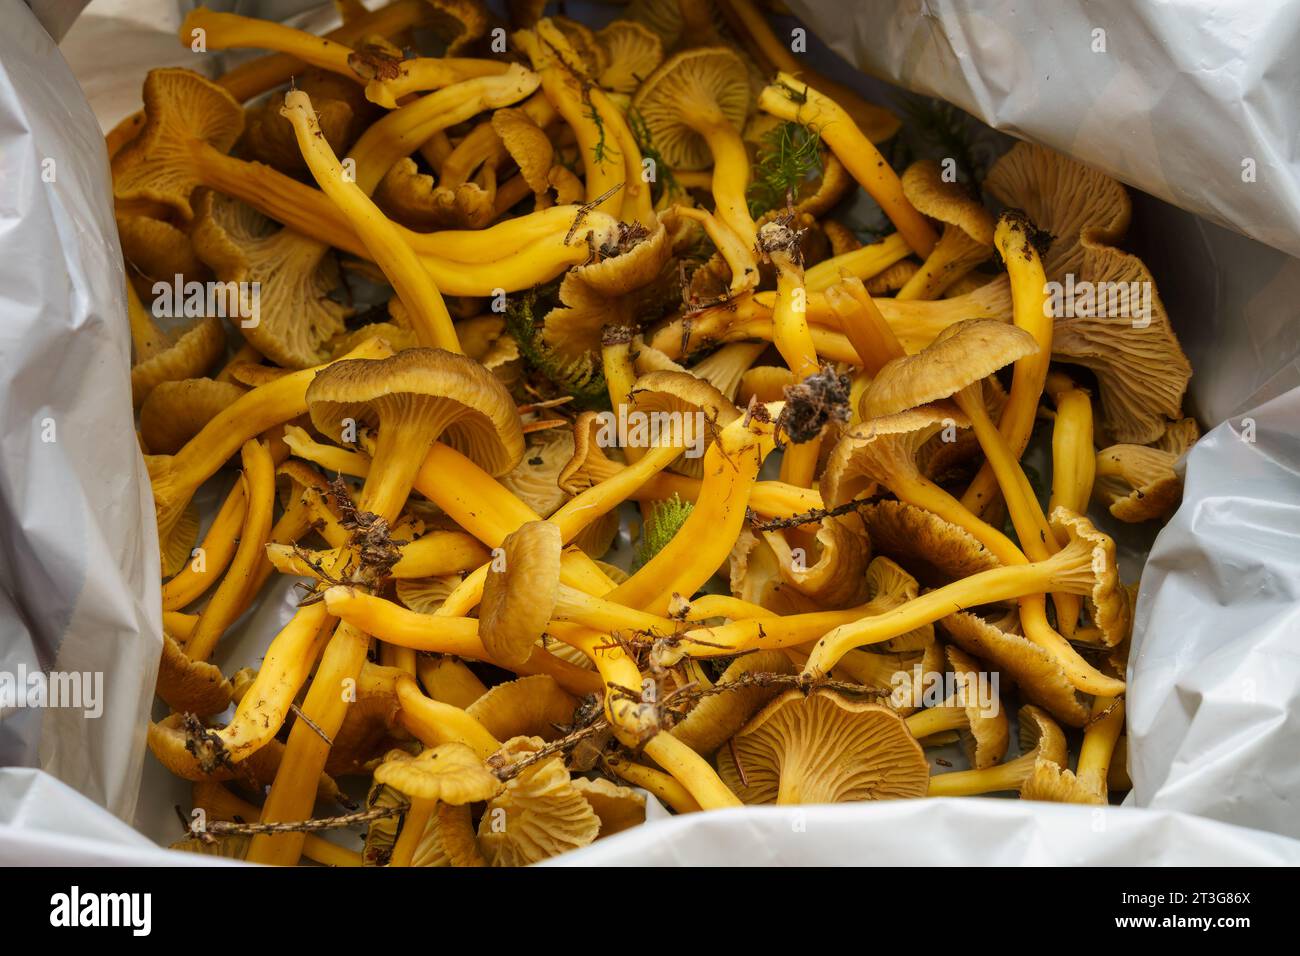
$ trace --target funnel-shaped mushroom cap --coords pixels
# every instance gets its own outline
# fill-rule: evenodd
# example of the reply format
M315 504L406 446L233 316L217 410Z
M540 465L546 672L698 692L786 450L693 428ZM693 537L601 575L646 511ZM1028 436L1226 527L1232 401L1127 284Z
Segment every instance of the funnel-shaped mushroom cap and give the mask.
M878 553L892 558L927 587L937 587L982 571L997 567L1000 563L988 549L968 532L927 510L898 501L881 500L858 510L874 548Z
M919 593L918 581L898 564L887 557L878 556L872 559L866 573L868 601L863 607L864 615L884 613L916 598ZM896 652L904 652L925 649L934 643L933 625L925 625L874 646L880 650Z
M140 435L151 454L174 454L192 438L216 415L244 394L244 389L232 383L205 378L192 378L174 382L161 382L150 392L140 409Z
M429 819L411 860L412 867L481 867L487 865L478 849L469 804L458 805L440 802ZM388 865L399 831L400 816L390 816L371 821L367 826L363 856L363 866ZM408 798L391 786L374 783L367 797L367 809L405 808L410 804Z
M932 160L921 160L909 166L901 178L903 189L908 200L920 213L961 230L973 245L987 247L991 256L995 221L994 216L972 196L969 189L962 183L944 181L940 165Z
M131 370L133 403L138 407L159 383L200 377L206 374L226 350L226 336L224 323L218 316L207 316L186 329L174 342L159 352L136 363Z
M850 607L864 600L867 594L866 572L871 556L871 541L864 531L862 522L856 514L826 516L818 524L812 547L793 549L784 535L774 531L764 532L764 537L779 561L781 576L802 594L826 609Z
M952 406L931 404L873 418L846 432L835 445L827 461L820 483L821 494L827 507L838 507L860 497L868 497L876 493L878 484L888 487L894 476L918 474L918 460L927 457L927 447L948 428L954 433L969 427L968 419Z
M558 598L560 578L562 538L559 526L546 521L534 521L525 524L503 540L499 561L495 559L486 576L479 616L481 637L485 647L495 660L508 667L522 665L528 658L534 645L544 632Z
M570 780L570 775L559 758L533 763L507 782L502 793L489 802L479 823L479 845L491 866L523 866L590 844L600 831L600 820L590 804ZM537 752L544 744L538 738L520 738L509 740L493 759L508 766Z
M990 621L970 612L959 612L944 618L940 624L951 639L969 653L989 662L1008 678L1014 681L1022 698L1042 707L1068 726L1082 727L1089 717L1089 711L1083 699L1070 682L1057 659L1019 633L1018 612L1011 611L999 619Z
M1052 351L1058 360L1088 367L1097 375L1102 409L1102 426L1114 441L1144 443L1158 439L1169 419L1177 418L1192 369L1174 334L1151 273L1138 257L1107 246L1085 245L1079 281L1090 283L1095 293L1092 307L1075 299L1073 314L1055 318Z
M661 223L648 235L638 226L620 226L621 237L614 252L570 270L561 284L559 295L562 305L547 312L543 326L543 342L564 358L577 359L600 349L602 331L608 326L631 326L636 324L640 293L658 278L672 251L666 228Z
M592 485L600 482L621 470L623 466L606 455L601 443L605 426L597 412L583 412L577 417L572 432L574 447L573 455L560 471L558 478L558 487L571 494L578 494Z
M1064 766L1068 758L1066 738L1060 728L1044 711L1033 705L1026 705L1021 707L1018 715L1020 748L1023 754L1034 754L1039 761L1044 761L1060 766Z
M1131 203L1122 185L1103 174L1051 149L1022 141L1000 158L989 171L984 185L992 195L1005 205L1023 210L1037 227L1053 238L1042 259L1048 278L1062 279L1066 273L1079 273L1083 265L1083 239L1095 243L1113 243L1122 238L1130 221Z
M165 634L156 689L157 693L173 710L205 716L222 712L231 703L232 687L219 668L208 662L191 660L172 636Z
M345 419L350 419L360 427L382 427L383 420L402 421L423 420L441 427L440 440L462 452L491 474L498 475L512 469L522 457L525 442L514 402L500 381L474 360L439 348L409 349L382 360L341 360L321 371L306 390L312 422L323 434L338 435Z
M459 805L488 800L501 790L501 783L469 746L457 742L448 742L423 750L418 756L396 748L389 752L374 773L374 782L391 786L413 799L437 801Z
M752 364L770 345L766 342L749 343L741 342L725 345L692 367L693 374L715 386L728 399L734 401L743 379ZM781 400L785 393L781 389L774 400ZM792 378L784 384L794 384Z
M564 428L554 428L529 434L524 456L518 465L498 480L538 515L548 517L569 499L570 493L559 485L561 474L574 457L575 448L574 431Z
M196 255L189 236L185 232L166 221L138 215L117 216L117 226L124 258L143 279L150 283L158 281L172 282L177 274L188 280L204 278L207 269Z
M393 220L417 231L432 231L438 229L480 229L490 224L496 215L494 194L476 182L463 182L452 186L438 187L432 175L421 173L415 161L408 157L395 163L384 175L374 193L375 203Z
M701 453L710 442L710 436L740 417L740 411L716 387L688 372L658 371L639 376L629 393L631 410L650 416L649 421L654 422L657 416L666 413L668 417L660 420L676 423L684 433L683 439L688 450L694 444ZM685 451L670 467L682 473L698 477L702 475L703 453L688 458ZM698 413L703 413L703 436L699 418ZM661 435L672 434L661 429Z
M644 78L649 77L663 59L663 43L659 36L645 26L632 20L616 20L597 32L596 37L607 56L607 63L597 79L602 88L618 93L631 94L637 90Z
M1032 335L1019 327L992 320L968 320L946 327L922 352L890 360L862 394L860 409L863 419L869 419L889 415L952 396L962 389L991 375L999 369L1040 350Z
M590 805L600 821L599 837L603 838L644 823L646 814L646 801L643 795L629 788L620 786L605 778L576 778L571 783Z
M459 55L487 32L489 21L489 14L485 5L477 0L424 0L431 9L428 15L428 26L446 45L444 55L451 58Z
M491 121L492 127L532 191L538 195L545 194L549 187L548 175L555 161L554 147L546 133L522 108L503 108L495 111Z
M466 708L468 714L478 720L496 739L503 740L518 736L539 738L548 742L562 735L565 728L572 724L578 700L563 690L551 676L541 674L519 678L494 686Z
M950 646L946 650L949 666L955 677L957 700L953 702L964 708L969 728L962 732L962 741L972 766L981 769L999 763L1006 753L1009 740L1008 719L1000 700L995 696L986 708L978 694L979 663L960 650Z
M709 167L714 161L707 141L687 123L683 113L694 110L720 115L740 133L750 109L752 95L746 64L734 51L725 47L702 47L683 51L669 58L642 83L633 100L633 106L644 119L652 140L666 163L673 169L694 170Z
M1178 456L1157 448L1131 444L1117 444L1103 449L1097 456L1098 469L1102 472L1095 481L1094 494L1108 505L1110 513L1120 520L1132 523L1167 517L1177 508L1182 496L1182 482L1174 469Z
M192 71L178 68L165 68L149 71L143 89L145 124L135 138L122 149L113 160L114 195L121 200L146 199L170 205L187 221L194 214L188 198L200 183L195 179L190 154L190 144L195 140L205 141L220 152L228 152L239 138L244 126L244 109L226 90Z
M808 612L816 609L815 603L807 598L789 583L782 574L781 561L765 537L753 533L748 526L743 526L729 556L729 584L732 596L764 608L778 614L790 614Z
M776 686L765 686L755 683L735 689L702 697L688 714L671 729L672 735L703 756L710 756L724 743L738 732L759 708L770 702L781 690ZM743 655L734 660L724 671L719 682L724 684L737 681L751 673L791 674L795 670L788 656L778 649Z
M342 287L336 259L329 254L329 246L281 226L245 204L207 189L195 203L198 216L192 236L196 251L223 283L241 283L240 288L258 288L257 301L241 304L240 332L256 350L282 367L305 368L326 361L329 341L344 331L344 320L353 310L330 296ZM246 312L256 304L256 313L250 317Z
M898 714L878 704L856 701L832 691L818 690L806 697L798 690L790 690L771 702L733 739L733 747L720 749L717 763L722 780L746 803L808 804L919 797L928 791L929 766L921 749Z
M1105 790L1101 785L1104 781L1083 781L1073 772L1049 761L1041 760L1036 762L1029 779L1021 786L1020 795L1021 799L1055 802L1103 805L1107 803Z
M1090 520L1063 507L1056 507L1050 517L1051 526L1059 541L1068 541L1060 553L1073 552L1079 556L1078 568L1056 579L1053 584L1085 597L1093 624L1099 629L1103 643L1109 646L1118 645L1128 634L1128 597L1119 581L1114 540L1097 530Z

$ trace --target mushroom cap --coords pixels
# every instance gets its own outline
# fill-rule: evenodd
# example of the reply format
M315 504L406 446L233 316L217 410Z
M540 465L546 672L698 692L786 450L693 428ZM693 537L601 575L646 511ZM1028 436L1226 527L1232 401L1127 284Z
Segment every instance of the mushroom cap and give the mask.
M991 256L993 245L995 218L972 194L964 183L944 181L940 165L932 159L916 161L906 169L901 178L904 195L919 212L948 226L956 227L974 243L988 248Z
M987 661L1016 683L1022 698L1042 707L1067 726L1081 727L1087 722L1090 712L1082 697L1070 682L1058 661L1019 632L1018 612L1013 610L993 622L970 612L959 612L943 618L940 624L951 639L969 653Z
M1129 602L1127 594L1119 580L1115 544L1112 538L1098 530L1088 518L1058 506L1052 512L1049 520L1058 540L1069 540L1062 550L1073 549L1087 556L1087 568L1067 576L1073 592L1086 596L1091 621L1100 631L1102 642L1109 647L1117 646L1127 635L1129 619Z
M168 204L187 220L193 217L189 196L200 183L195 179L189 157L189 143L195 139L204 141L220 152L228 153L242 133L245 120L243 108L225 89L192 71L178 68L162 68L149 71L143 86L144 125L134 139L123 148L112 161L114 196L121 200L143 199Z
M1024 705L1019 709L1018 718L1019 741L1022 753L1034 753L1039 760L1062 766L1066 764L1068 758L1067 743L1063 732L1047 713L1034 705Z
M471 748L459 742L448 742L423 750L418 756L401 749L391 750L374 772L374 782L391 786L413 799L432 800L459 805L488 800L501 791L501 783Z
M619 227L624 234L621 251L570 269L561 283L559 294L562 305L549 311L543 321L542 337L545 345L565 358L575 359L586 356L600 348L602 331L609 326L630 326L635 324L640 297L634 294L655 283L672 252L666 228L660 222L652 233L646 235L628 227Z
M607 55L607 63L597 79L603 88L617 93L630 94L658 67L663 58L664 47L661 38L646 26L635 21L619 19L612 22L597 32L596 39Z
M577 778L572 780L572 785L587 801L601 822L598 837L603 838L644 823L646 814L646 800L644 796L631 788L620 786L605 778Z
M557 15L547 18L549 24L563 35L571 50L576 54L585 73L590 77L599 75L608 64L608 53L599 41L595 32L585 24L561 15Z
M1048 761L1037 761L1029 778L1020 788L1020 799L1056 802L1103 805L1107 803L1104 781L1100 779L1085 781L1069 770Z
M478 849L469 806L439 802L427 823L411 860L412 867L481 867L486 865ZM387 865L399 832L400 816L390 816L371 821L367 826L363 856L363 866ZM367 809L384 809L409 806L409 800L392 786L374 783L367 796Z
M440 348L407 349L383 360L355 359L338 361L319 372L306 391L312 422L324 434L337 435L341 421L351 419L361 426L373 427L389 416L426 416L443 427L438 439L466 455L495 477L513 468L523 456L524 438L514 402L500 381L473 359Z
M205 716L220 713L228 707L232 698L232 686L217 666L207 662L191 660L171 635L165 633L156 689L157 694L175 711Z
M600 444L599 437L604 427L598 413L589 411L581 413L575 421L572 431L574 449L571 458L562 468L557 478L558 487L571 494L578 494L592 485L604 480L624 467L609 458Z
M489 25L489 15L486 6L478 0L424 0L432 10L427 14L429 27L446 45L444 56L455 57L486 33Z
M191 500L181 511L174 525L160 540L161 573L164 578L169 578L180 572L193 555L193 549L198 540L200 525L200 516L198 506Z
M994 320L977 319L958 322L943 329L931 344L918 353L894 359L887 363L863 393L860 402L860 413L865 420L889 415L952 396L964 388L982 380L1008 364L1039 351L1039 346L1030 333L1016 326Z
M249 160L263 162L288 175L301 176L307 172L307 164L298 145L292 125L282 114L285 92L278 92L246 111L246 125L240 145L240 153ZM296 88L301 89L311 97L323 137L338 156L346 155L360 129L365 127L364 118L347 100L336 98L328 92L311 89L300 76L295 78ZM360 95L363 88L358 84L348 82ZM360 104L368 105L361 94Z
M925 509L894 500L882 500L857 509L876 552L891 557L926 587L937 587L1001 565L995 556L968 532Z
M560 579L562 539L559 526L546 521L527 522L502 541L503 569L497 570L495 560L486 576L479 614L479 631L485 647L495 660L506 666L521 666L528 658L534 645L544 632L558 598Z
M844 655L832 670L834 676L868 688L889 693L883 703L903 716L907 716L919 709L916 705L921 698L924 688L917 685L917 670L922 675L942 673L944 668L944 654L931 629L928 633L928 643L910 650L896 652L859 648L852 649Z
M192 438L216 415L244 394L245 390L234 383L205 378L194 378L176 381L160 382L149 394L140 408L140 435L151 454L174 454Z
M743 728L753 715L781 692L779 687L754 684L700 698L690 712L671 729L671 734L700 755L708 757ZM750 673L767 673L790 674L795 670L788 656L780 650L766 650L740 656L730 663L719 679L719 683L733 682Z
M673 169L694 170L712 166L713 158L706 140L682 119L683 108L689 104L715 109L736 129L738 135L750 110L752 95L747 68L741 57L728 47L700 47L682 51L669 58L644 80L633 99L632 108L640 113L663 160Z
M629 395L630 410L647 414L667 413L675 417L684 431L687 444L700 441L695 413L703 413L705 425L704 449L712 442L709 425L718 430L738 419L742 413L716 387L688 372L656 371L637 377ZM703 472L703 455L688 459L684 450L669 468L699 478Z
M724 782L747 804L775 803L829 803L924 796L928 789L929 767L921 748L896 712L877 704L853 700L834 691L819 689L805 697L801 690L789 690L764 707L733 740L733 746L718 751L718 771Z
M979 670L979 663L957 648L950 646L946 650L949 666L954 675L960 704L964 707L968 723L968 730L962 732L962 740L972 766L978 770L999 763L1006 754L1009 738L1008 719L1000 700L993 700L992 712L986 711L980 704L976 687Z
M371 338L383 338L397 351L418 347L418 342L414 332L408 327L401 326L391 322L376 322L365 324L335 337L330 344L330 361L338 360ZM243 384L250 384L243 379L247 374L246 368L261 368L261 366L235 366L230 375ZM254 371L253 375L262 374Z
M218 316L206 316L188 328L166 349L134 365L131 370L132 402L139 407L156 386L163 382L203 377L226 351L225 325Z
M384 175L374 193L375 203L393 220L416 231L430 231L438 229L480 229L489 225L496 216L495 195L476 181L463 182L452 186L438 186L433 176L421 172L413 159L406 157L395 163Z
M206 267L195 253L189 235L167 221L144 216L128 215L117 217L117 227L124 257L141 276L150 282L159 281L172 282L177 274L189 279L200 279L205 275Z
M1075 315L1055 318L1052 347L1053 355L1060 361L1089 367L1097 377L1102 411L1100 423L1113 441L1143 443L1155 441L1164 431L1169 419L1180 418L1182 401L1192 369L1174 333L1150 271L1138 257L1108 246L1085 244L1077 280L1093 283L1096 300L1106 296L1108 308L1075 309ZM1139 321L1138 315L1098 315L1085 313L1113 311L1146 311ZM1131 303L1138 298L1137 310Z
M864 614L883 613L917 597L919 593L918 581L898 564L887 557L877 556L871 561L866 574L869 599L864 608ZM925 649L934 643L933 625L925 625L872 646L881 650L895 652L904 652Z
M573 459L576 448L573 429L554 428L528 434L524 456L515 468L499 478L500 482L541 517L548 517L569 499L570 493L559 485L560 475Z
M1023 210L1038 227L1053 237L1042 261L1049 278L1061 279L1066 273L1081 273L1083 265L1083 239L1096 243L1113 243L1125 236L1131 215L1131 202L1123 186L1109 177L1047 147L1021 141L1000 158L989 171L984 184L990 194L1007 206Z
M847 430L833 448L825 466L820 482L821 493L826 507L838 507L858 498L869 497L877 492L879 484L888 486L892 475L913 473L919 470L917 459L925 456L926 448L948 425L961 430L969 427L968 419L953 406L936 404L923 404L895 413L881 415Z
M1098 463L1107 462L1108 467L1119 466L1123 474L1098 476L1094 486L1094 495L1107 503L1110 513L1120 520L1131 523L1167 518L1180 505L1183 483L1174 469L1178 456L1162 449L1132 444L1116 444L1097 452Z
M507 107L494 111L491 121L492 128L518 167L522 176L536 195L543 195L549 188L548 175L555 161L555 149L546 133L523 109Z
M797 590L782 575L781 561L765 537L753 533L748 526L743 526L729 554L729 585L732 596L764 608L778 614L788 614L808 612L816 609L816 605Z
M480 821L478 835L480 848L491 866L518 866L527 865L591 843L600 831L600 819L582 793L571 782L569 773L560 759L554 758L533 763L506 783L503 791L489 802ZM508 765L539 750L544 743L538 738L520 738L508 740L496 756Z
M502 740L518 737L535 737L548 742L562 736L564 728L572 724L579 701L563 690L551 675L540 674L518 678L494 686L466 708L466 712L480 722L495 738Z
M860 518L854 514L826 516L819 523L808 554L797 557L784 535L774 531L764 532L764 538L777 556L782 578L798 591L827 610L854 606L866 598L868 587L865 575L873 548Z
M250 206L207 189L195 203L198 217L192 235L196 251L221 282L247 284L258 289L256 323L237 322L241 334L257 351L279 365L289 368L306 368L326 361L329 341L344 331L344 320L353 310L330 296L342 287L336 258L329 254L329 246L279 225Z

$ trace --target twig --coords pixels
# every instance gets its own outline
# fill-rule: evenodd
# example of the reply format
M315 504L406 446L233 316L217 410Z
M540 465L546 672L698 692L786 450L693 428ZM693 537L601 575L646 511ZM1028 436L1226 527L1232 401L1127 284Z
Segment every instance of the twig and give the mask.
M333 740L326 734L322 728L306 715L296 703L291 703L289 709L294 714L301 720L329 746L333 748Z
M267 834L314 831L343 828L400 815L406 812L408 806L399 806L374 808L336 816L292 822L242 823L220 821L210 822L200 825L197 821L188 827L190 833L200 839L207 839L214 836Z
M830 509L820 508L783 518L760 522L751 510L748 514L752 529L759 532L771 531L797 527L818 522L826 518L835 517L854 512L858 509L872 502L868 499L856 499Z

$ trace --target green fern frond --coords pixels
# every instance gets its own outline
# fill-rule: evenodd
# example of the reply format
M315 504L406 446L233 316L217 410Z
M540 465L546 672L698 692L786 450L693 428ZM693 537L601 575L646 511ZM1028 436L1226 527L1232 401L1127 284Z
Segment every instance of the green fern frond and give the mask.
M672 498L653 503L643 525L640 540L636 552L637 567L644 566L668 544L693 512L694 502L684 501L675 493Z

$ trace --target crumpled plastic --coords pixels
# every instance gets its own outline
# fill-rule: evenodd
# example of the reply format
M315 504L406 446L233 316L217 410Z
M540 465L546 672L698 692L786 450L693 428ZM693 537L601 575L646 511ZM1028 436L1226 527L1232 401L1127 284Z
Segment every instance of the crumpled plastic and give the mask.
M1109 5L1102 24L1094 5L924 2L842 4L790 0L808 24L863 68L914 90L944 96L997 128L1060 148L1174 204L1138 195L1128 246L1146 259L1195 371L1187 408L1212 430L1187 457L1184 505L1156 539L1142 575L1129 676L1130 794L1124 807L1085 807L977 799L736 810L660 820L553 861L558 864L1049 863L1295 864L1300 858L1300 815L1288 811L1300 786L1294 747L1300 660L1292 639L1300 611L1300 324L1293 319L1300 281L1300 191L1296 190L1293 45L1300 11L1266 2L1236 14L1204 1L1167 7ZM99 669L106 675L105 716L90 722L56 711L4 713L0 724L0 862L176 862L153 842L177 839L173 809L187 788L148 759L140 787L143 738L159 642L157 554L144 467L132 439L122 278L99 130L54 47L21 4L0 0L7 28L0 42L0 278L4 456L0 461L0 668ZM232 635L231 655L246 660L287 612L291 596L281 588ZM98 21L93 43L73 29L65 46L88 90L108 90L92 51L105 49L117 12ZM137 48L110 47L142 72L179 18L173 10ZM857 77L810 36L810 58L839 79ZM1239 153L1256 155L1257 182L1241 184ZM57 181L40 182L40 160L58 159ZM58 441L41 443L39 422L55 419ZM1095 28L1106 30L1107 54L1090 49ZM104 127L121 118L121 108L99 112ZM135 35L152 22L133 9Z

